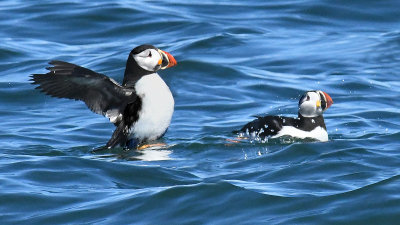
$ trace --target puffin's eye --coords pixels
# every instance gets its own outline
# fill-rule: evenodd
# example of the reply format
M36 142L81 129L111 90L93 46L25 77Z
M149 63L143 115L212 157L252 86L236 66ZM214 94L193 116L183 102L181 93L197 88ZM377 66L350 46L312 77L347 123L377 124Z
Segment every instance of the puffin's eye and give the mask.
M309 101L310 100L310 96L307 95L306 101Z
M148 57L152 57L152 54L150 50L149 53Z

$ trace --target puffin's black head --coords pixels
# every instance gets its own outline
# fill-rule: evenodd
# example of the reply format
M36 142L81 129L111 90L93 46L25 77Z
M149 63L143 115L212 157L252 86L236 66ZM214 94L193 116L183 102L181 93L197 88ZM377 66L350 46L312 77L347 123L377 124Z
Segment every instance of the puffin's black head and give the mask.
M129 56L133 58L137 65L143 69L150 72L155 72L159 70L159 69L163 69L171 67L176 65L177 63L174 57L170 54L157 48L152 45L145 44L137 47L132 50Z
M322 91L318 90L316 91L309 91L304 94L303 95L300 99L299 102L299 114L300 114L305 117L316 117L322 115L324 111L328 109L333 103L333 101L331 97L326 93Z
M157 48L152 45L145 44L135 47L130 53L127 62L123 84L127 84L128 83L133 84L143 76L157 72L160 69L165 69L176 65L177 63L174 57L170 54Z

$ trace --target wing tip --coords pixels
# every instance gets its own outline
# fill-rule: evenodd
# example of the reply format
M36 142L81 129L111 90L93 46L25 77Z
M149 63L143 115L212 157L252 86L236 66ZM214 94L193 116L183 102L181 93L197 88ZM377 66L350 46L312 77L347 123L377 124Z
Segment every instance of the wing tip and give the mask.
M41 75L45 75L43 74L32 74L28 77L30 77L29 82L30 80L31 84L38 84L38 80Z

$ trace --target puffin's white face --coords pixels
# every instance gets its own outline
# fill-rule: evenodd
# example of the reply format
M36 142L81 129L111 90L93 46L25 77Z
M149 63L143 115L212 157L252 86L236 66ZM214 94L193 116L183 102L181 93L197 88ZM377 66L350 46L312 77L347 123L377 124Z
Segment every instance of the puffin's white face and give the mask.
M326 93L322 91L309 91L304 94L301 98L299 102L299 112L302 116L307 117L316 117L322 115L324 111L330 107L333 103L333 102L330 96Z
M161 68L163 60L163 57L160 52L155 49L145 49L145 50L137 54L133 55L134 60L135 60L140 67L148 71L155 72L159 70Z

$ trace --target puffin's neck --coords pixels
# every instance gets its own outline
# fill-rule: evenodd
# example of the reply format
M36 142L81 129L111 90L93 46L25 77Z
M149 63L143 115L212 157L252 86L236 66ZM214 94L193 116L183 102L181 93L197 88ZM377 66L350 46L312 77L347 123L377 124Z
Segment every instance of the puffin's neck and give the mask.
M325 129L326 131L326 127L323 116L321 115L314 117L305 117L298 113L298 120L297 120L299 124L298 125L305 130L313 130L314 128L319 126Z
M122 85L125 86L134 86L137 81L143 76L154 73L155 72L148 71L140 67L130 54L127 60L126 67L124 75L124 77Z

